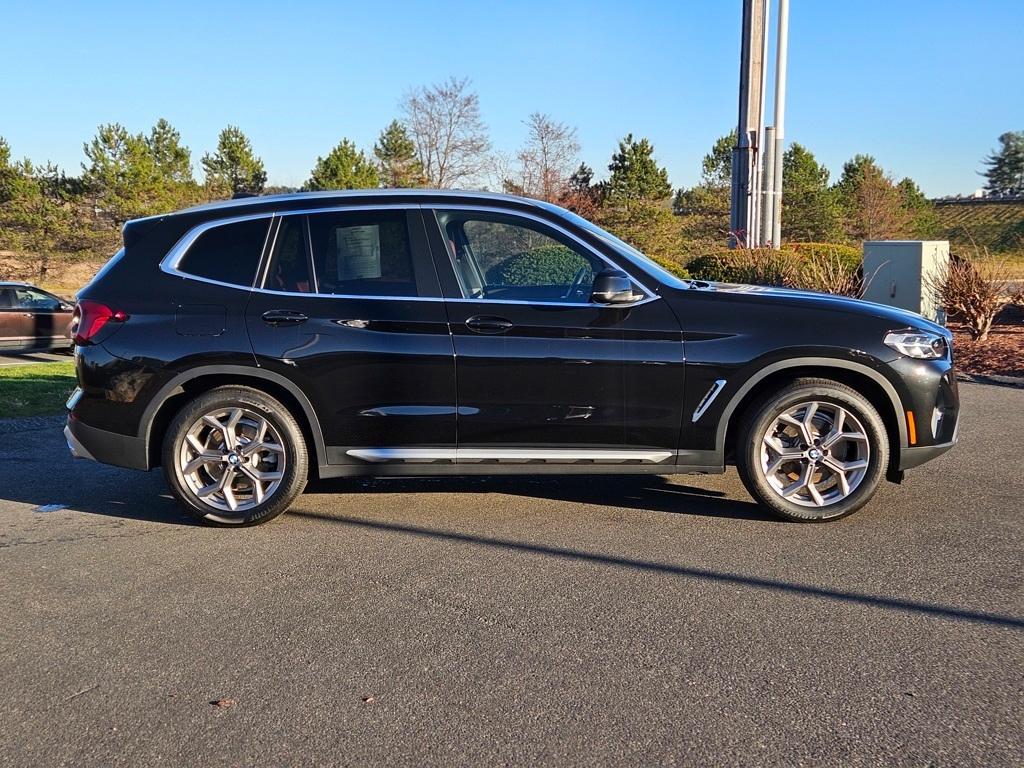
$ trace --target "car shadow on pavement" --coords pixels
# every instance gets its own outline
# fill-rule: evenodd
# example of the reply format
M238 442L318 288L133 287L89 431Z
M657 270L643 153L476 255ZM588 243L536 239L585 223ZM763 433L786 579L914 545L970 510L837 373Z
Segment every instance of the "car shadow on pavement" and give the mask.
M331 524L371 530L386 534L406 535L424 539L465 544L551 557L574 562L587 562L630 570L666 574L678 577L765 590L902 612L922 614L945 619L1024 630L1024 619L1015 616L960 608L953 606L817 586L809 584L685 565L680 565L576 549L426 527L412 524L361 518L293 508L289 515Z
M730 499L720 491L675 483L667 476L649 475L535 475L521 476L403 478L346 478L310 481L306 493L371 494L485 494L494 493L573 503L587 504L652 512L728 518L785 524L755 503Z

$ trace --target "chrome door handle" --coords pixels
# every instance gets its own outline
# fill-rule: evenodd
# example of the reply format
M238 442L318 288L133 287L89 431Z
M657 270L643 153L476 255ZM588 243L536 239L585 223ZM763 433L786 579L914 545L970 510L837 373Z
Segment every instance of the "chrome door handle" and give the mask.
M287 325L296 325L308 321L307 315L296 311L278 309L265 311L261 317L264 322L272 326Z
M500 317L488 316L474 316L465 321L465 326L474 332L484 334L498 334L505 333L513 327L513 323L506 319Z

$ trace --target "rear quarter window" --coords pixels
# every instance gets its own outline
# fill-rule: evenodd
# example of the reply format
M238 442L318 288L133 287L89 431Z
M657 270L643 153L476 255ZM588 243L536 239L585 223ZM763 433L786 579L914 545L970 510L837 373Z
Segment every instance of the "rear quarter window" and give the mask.
M178 271L193 276L244 287L252 287L271 218L267 217L215 226L202 233L190 246L177 265Z

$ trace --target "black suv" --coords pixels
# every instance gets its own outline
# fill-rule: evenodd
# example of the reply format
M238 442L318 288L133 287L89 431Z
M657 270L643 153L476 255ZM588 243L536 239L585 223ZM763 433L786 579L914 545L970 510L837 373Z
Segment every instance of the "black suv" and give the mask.
M883 477L898 481L904 471L947 451L956 441L958 402L948 331L915 314L845 298L797 291L680 280L614 236L566 210L537 201L472 192L371 191L246 198L130 222L124 227L123 248L78 296L75 331L78 388L68 402L67 439L74 455L144 471L162 464L170 488L185 507L208 522L255 525L286 511L309 477L519 474L720 473L733 461L752 496L788 519L824 522L864 506Z

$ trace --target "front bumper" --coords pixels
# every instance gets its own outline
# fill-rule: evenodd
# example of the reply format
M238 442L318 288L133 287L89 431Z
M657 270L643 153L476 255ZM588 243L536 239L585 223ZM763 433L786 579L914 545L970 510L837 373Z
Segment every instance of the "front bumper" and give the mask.
M917 467L943 454L948 451L956 444L956 439L946 443L928 446L912 447L903 448L900 453L899 466L899 470L902 471Z
M898 460L891 465L900 472L917 467L943 454L952 448L958 441L960 409L958 388L954 370L950 360L930 361L920 361L904 358L892 365L900 371L906 391L903 398L904 412L912 412L916 427L915 431L916 442L902 445L898 455Z
M76 458L88 459L108 464L134 469L149 470L149 464L145 441L140 438L108 431L89 426L70 416L63 432L71 454Z

